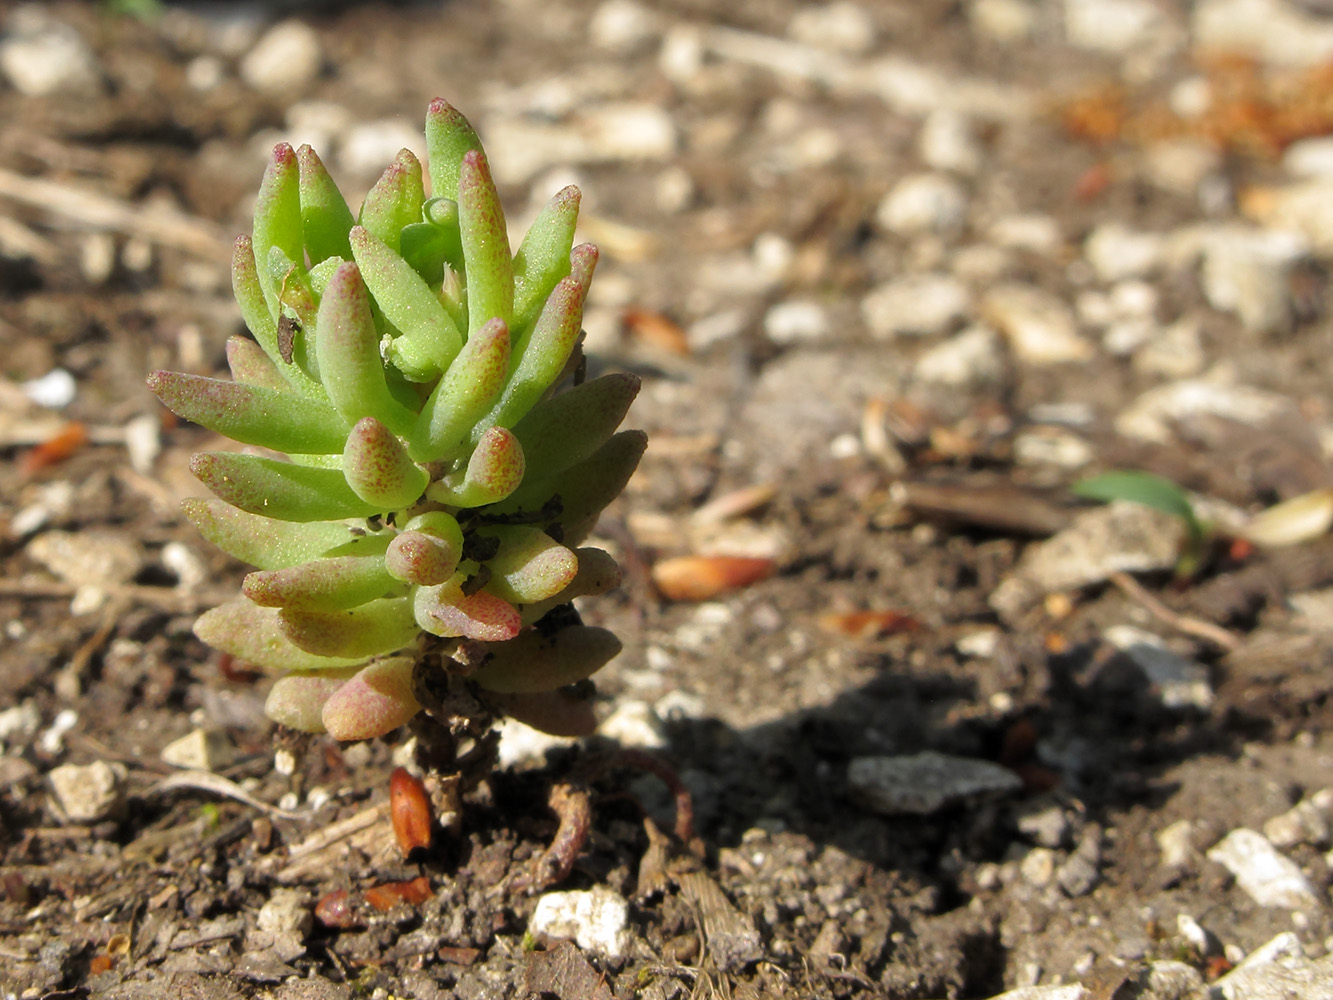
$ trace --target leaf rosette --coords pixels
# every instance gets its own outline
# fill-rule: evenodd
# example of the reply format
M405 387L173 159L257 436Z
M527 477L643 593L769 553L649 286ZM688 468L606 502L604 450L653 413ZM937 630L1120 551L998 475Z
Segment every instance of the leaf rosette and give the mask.
M382 735L410 720L440 685L464 685L488 707L561 732L587 728L592 717L573 689L617 654L620 644L609 631L582 625L566 608L574 598L606 592L620 581L615 561L598 549L580 547L600 513L630 479L647 442L642 432L618 430L639 386L634 375L610 374L561 388L580 367L582 311L599 254L592 244L573 245L580 195L572 186L554 196L512 254L500 200L476 132L457 110L437 99L426 116L428 170L406 149L398 154L354 215L314 150L277 145L262 179L251 236L235 241L233 290L253 339L234 337L226 345L231 381L158 370L148 385L173 412L253 449L196 454L190 468L216 498L185 501L184 514L216 546L257 568L245 578L240 597L202 615L194 630L209 645L281 675L267 699L270 717L293 728L352 740Z

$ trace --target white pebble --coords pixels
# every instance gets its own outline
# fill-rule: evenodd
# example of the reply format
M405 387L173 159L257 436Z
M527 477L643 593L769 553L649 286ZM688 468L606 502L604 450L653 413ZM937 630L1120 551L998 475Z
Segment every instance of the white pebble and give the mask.
M637 700L625 700L620 702L608 717L598 725L598 734L623 746L657 749L665 746L667 742L663 722L651 705Z
M348 173L363 177L378 176L389 166L402 148L410 149L420 160L425 156L424 141L416 126L399 119L382 119L350 126L344 133L337 154L337 164Z
M309 25L294 19L281 22L267 31L241 61L240 74L243 80L254 89L271 94L290 97L310 83L319 75L323 64L323 53L318 35Z
M88 765L65 764L53 769L48 776L54 797L54 805L62 821L72 823L94 823L110 817L123 802L123 785L128 774L122 764L98 761Z
M968 198L962 186L950 177L936 173L913 174L900 180L881 201L876 213L876 220L881 227L891 232L903 235L912 235L929 232L948 233L960 229L966 220Z
M786 344L821 340L830 333L830 324L826 310L819 303L807 300L794 300L775 304L764 317L764 329L769 339L775 344Z
M529 933L560 939L573 939L580 949L609 958L617 958L625 954L633 939L629 931L629 907L625 899L609 888L598 886L591 890L548 893L540 898L529 924Z
M620 54L630 54L640 50L660 35L659 17L655 12L634 0L605 0L594 13L589 23L588 37L595 46Z
M1008 338L1016 357L1036 365L1046 365L1086 361L1095 353L1092 345L1078 333L1072 313L1063 301L1045 290L1029 285L1007 284L992 289L982 304L983 315Z
M837 0L831 3L798 7L788 26L788 35L795 40L817 48L848 55L864 55L874 48L876 40L876 27L872 18L864 7L846 0Z
M951 171L967 175L978 172L983 160L983 155L970 121L963 115L949 109L942 109L931 113L924 122L918 140L922 159L933 169Z
M981 386L998 383L1004 375L1004 358L998 336L991 330L982 326L973 326L929 350L918 359L912 373L919 380L947 386Z
M960 280L948 275L931 273L905 276L878 286L866 295L861 304L861 313L871 334L878 339L890 339L902 335L936 335L946 332L966 316L970 303L970 294Z
M61 409L74 400L77 390L77 384L72 374L63 368L56 368L44 375L23 383L23 391L30 400L38 405L53 409Z
M233 757L232 749L223 733L197 728L184 736L170 742L161 750L160 755L163 762L175 767L209 771L215 771L227 765Z
M1100 224L1087 239L1084 246L1085 256L1103 282L1111 283L1147 275L1160 263L1163 253L1163 240L1159 235L1133 230L1118 221Z
M36 4L20 8L10 20L11 34L0 43L0 70L15 90L27 97L42 97L60 94L87 94L98 90L101 74L93 51L73 27L45 17Z
M1262 834L1246 828L1237 828L1207 852L1208 858L1224 866L1236 879L1238 886L1260 906L1295 910L1312 909L1319 905L1319 898L1314 888L1295 863L1278 852Z

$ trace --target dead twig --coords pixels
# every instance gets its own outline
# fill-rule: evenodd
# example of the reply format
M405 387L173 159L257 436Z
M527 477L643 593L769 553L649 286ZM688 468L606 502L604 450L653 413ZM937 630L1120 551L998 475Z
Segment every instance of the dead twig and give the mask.
M229 779L209 771L199 770L185 770L170 775L151 786L145 794L154 795L176 790L187 789L203 791L230 798L274 816L291 820L309 819L307 814L287 810L270 804L252 795L239 785Z
M1129 574L1123 571L1110 574L1109 580L1128 597L1142 605L1150 614L1179 631L1205 640L1228 652L1236 650L1242 643L1242 639L1233 633L1213 623L1177 613L1166 606Z

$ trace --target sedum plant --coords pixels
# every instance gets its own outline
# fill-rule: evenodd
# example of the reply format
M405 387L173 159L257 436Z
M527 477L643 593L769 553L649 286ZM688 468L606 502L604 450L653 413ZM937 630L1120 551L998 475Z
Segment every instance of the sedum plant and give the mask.
M217 498L186 500L184 513L211 542L257 569L244 578L241 597L203 614L194 630L209 645L280 675L266 703L269 716L292 729L352 740L386 734L425 710L458 731L458 720L508 714L554 733L579 734L593 727L584 681L620 651L614 634L581 624L570 601L615 587L620 573L608 553L579 545L634 470L647 442L641 431L616 431L639 387L631 374L582 379L581 314L599 252L593 245L573 246L580 191L570 186L556 194L512 253L503 213L478 136L464 117L441 99L426 114L428 170L406 149L387 168L354 215L313 149L278 144L262 179L251 236L236 240L232 270L235 295L253 339L234 337L226 344L231 381L158 370L148 384L171 411L253 448L196 454L190 468Z

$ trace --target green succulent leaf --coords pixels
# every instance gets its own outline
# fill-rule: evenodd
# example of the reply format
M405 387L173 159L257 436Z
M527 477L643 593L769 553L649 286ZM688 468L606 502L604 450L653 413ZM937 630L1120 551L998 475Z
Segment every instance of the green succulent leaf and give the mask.
M396 579L419 586L433 586L447 582L455 574L462 551L460 530L458 543L420 531L407 530L400 533L391 541L385 556L385 563L389 573Z
M607 592L620 585L621 577L620 569L614 558L604 550L593 547L581 547L574 552L577 558L577 573L563 590L542 600L523 605L520 609L524 626L535 623L555 608L581 597L596 596Z
M504 215L485 155L479 150L470 150L463 155L458 184L458 202L460 233L468 291L468 336L472 336L493 318L499 317L508 324L512 321L514 298L513 266Z
M285 393L292 392L292 387L261 347L255 341L239 336L228 337L225 347L226 357L232 378L236 382Z
M317 656L299 648L288 639L280 627L278 609L262 608L241 597L205 612L194 624L195 635L204 642L245 662L273 671L317 670L342 668L364 662L364 658L344 656Z
M379 337L370 308L370 302L358 265L349 261L339 266L329 280L319 307L316 344L321 376L333 404L352 424L367 416L374 417L395 433L404 433L414 421L415 415L394 397L389 388L379 350Z
M253 230L253 253L256 261L268 262L271 249L277 248L290 261L304 260L302 214L301 210L299 169L296 155L289 143L284 142L275 146L263 177L255 208ZM279 284L266 270L260 270L259 280L270 315L277 317Z
M406 449L398 438L376 419L368 416L358 421L346 437L342 465L345 477L352 490L363 500L386 512L410 506L421 497L429 480L428 474L410 459Z
M424 198L422 170L421 164L409 150L402 148L368 194L361 208L359 222L362 227L397 254L400 248L400 234L404 227L421 221Z
M425 125L425 134L428 158L428 166L433 196L446 198L457 201L459 197L459 181L462 162L466 152L481 150L481 142L471 125L460 112L443 99L437 98L429 104Z
M372 656L396 651L410 645L417 637L420 631L414 616L413 602L407 597L374 600L354 608L330 613L283 608L278 617L281 630L296 646L316 655L353 657L358 656Z
M189 498L182 502L182 511L206 539L233 557L262 569L279 569L311 560L350 540L352 535L348 525L330 521L297 522L276 520L258 514L248 513L220 500L203 498Z
M514 434L504 428L492 427L482 434L480 441L470 457L463 476L452 475L434 483L427 489L427 495L432 501L459 508L466 508L486 505L503 499L516 489L524 477L525 455Z
M570 274L570 260L581 198L580 190L572 184L559 191L543 209L529 229L513 259L514 291L514 327L526 331L538 316L547 298L560 280Z
M526 474L533 483L540 483L590 456L608 440L623 420L641 385L639 377L628 373L611 373L586 382L538 404L512 429L529 459Z
M303 243L313 265L331 257L349 258L350 254L347 235L354 223L354 218L341 193L319 157L309 145L301 145L297 151L299 186L299 199L303 231Z
M290 453L326 454L340 451L346 436L346 423L329 404L269 388L181 373L158 371L149 375L148 386L168 408L181 417L223 434L237 441Z
M282 726L301 732L318 734L326 732L322 717L324 704L352 676L359 671L359 667L342 669L288 674L278 679L271 688L265 704L265 712L268 717Z
M621 652L621 642L608 630L592 626L574 625L546 635L538 628L528 628L511 641L491 648L491 658L473 674L473 679L482 689L503 693L550 691L588 678Z
M510 338L504 321L496 317L469 339L432 391L421 411L409 442L409 452L416 461L435 461L451 455L466 443L474 425L488 411L503 388L508 371Z
M354 517L366 517L380 512L378 508L363 501L349 487L341 471L286 463L256 456L222 452L206 452L193 455L190 465L191 472L219 498L244 511L286 521L336 520Z
M1172 481L1152 473L1136 470L1110 472L1082 479L1072 485L1072 493L1083 498L1106 502L1124 500L1140 504L1180 518L1184 521L1192 538L1202 539L1204 529L1195 512L1187 491Z
M421 708L414 695L412 681L414 662L412 657L392 657L371 663L338 688L324 703L321 720L328 733L338 740L359 740L384 735L409 721Z
M502 693L488 692L486 698L506 715L547 734L566 737L583 737L592 735L598 726L593 699L588 693L575 688L563 688L551 691Z
M423 630L442 637L462 637L487 642L503 642L517 635L521 627L521 618L517 609L507 601L485 590L464 595L458 579L439 586L418 588L414 596L415 619Z
M382 558L371 556L325 557L282 569L251 572L243 581L242 592L252 602L262 607L275 607L305 611L328 612L347 610L380 598L404 596L408 587L390 576Z
M500 544L496 555L486 562L492 574L486 589L514 604L529 604L547 599L566 589L576 577L578 570L578 558L574 552L555 541L541 530L528 526L507 526L487 529L483 534L498 539Z
M437 376L446 369L462 347L462 338L449 315L424 280L403 257L365 228L355 226L350 235L352 252L366 286L385 316L401 333L393 342L392 355L407 376L418 381L426 381Z

